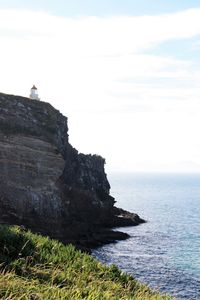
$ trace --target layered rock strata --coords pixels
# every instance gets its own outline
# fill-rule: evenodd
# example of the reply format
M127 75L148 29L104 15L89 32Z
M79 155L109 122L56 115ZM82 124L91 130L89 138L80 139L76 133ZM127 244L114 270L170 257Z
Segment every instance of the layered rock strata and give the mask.
M144 221L139 217L114 207L114 199L110 194L110 187L104 169L105 160L101 157L96 155L85 155L80 153L68 143L68 133L67 118L47 103L22 97L4 94L0 94L0 223L23 225L33 230L60 240L67 243L71 242L81 247L95 246L105 242L126 238L126 234L108 230L112 227L132 225L136 225Z

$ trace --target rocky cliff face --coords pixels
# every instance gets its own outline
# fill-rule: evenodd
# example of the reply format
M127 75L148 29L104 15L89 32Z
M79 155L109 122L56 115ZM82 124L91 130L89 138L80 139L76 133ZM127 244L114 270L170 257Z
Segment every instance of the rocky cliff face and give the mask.
M99 244L105 238L105 242L117 238L124 238L125 235L109 231L105 228L120 225L135 225L143 221L136 215L123 213L114 207L114 200L109 193L110 187L104 169L105 160L101 157L94 155L85 155L80 153L68 143L68 133L67 118L47 103L12 95L0 94L0 223L6 223L23 225L33 230L67 242L83 245Z

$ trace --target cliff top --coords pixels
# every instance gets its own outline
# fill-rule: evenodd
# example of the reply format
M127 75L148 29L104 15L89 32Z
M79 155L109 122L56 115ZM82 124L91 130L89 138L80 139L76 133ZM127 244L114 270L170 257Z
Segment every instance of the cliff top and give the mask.
M62 128L62 136L65 132L65 136L66 142L68 138L67 131L68 133L67 119L57 110L53 106L46 102L34 100L27 98L19 96L11 95L0 93L0 117L1 131L6 134L25 134L39 137L45 140L52 142L53 137L55 143L61 142L55 139L57 134L57 139L59 139L58 135L58 131Z

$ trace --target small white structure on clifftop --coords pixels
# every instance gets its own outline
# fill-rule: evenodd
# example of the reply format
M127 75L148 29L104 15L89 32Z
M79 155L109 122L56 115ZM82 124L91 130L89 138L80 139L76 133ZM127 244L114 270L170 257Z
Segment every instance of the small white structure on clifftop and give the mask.
M38 91L35 85L33 85L32 89L31 87L30 95L30 99L39 100L40 100L39 96L38 95Z

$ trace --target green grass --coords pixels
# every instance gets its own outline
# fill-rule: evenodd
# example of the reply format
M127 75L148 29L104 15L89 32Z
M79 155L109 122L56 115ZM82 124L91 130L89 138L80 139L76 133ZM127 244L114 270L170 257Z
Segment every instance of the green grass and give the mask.
M16 226L10 226L0 225L0 299L34 300L39 299L71 299L76 300L80 299L99 300L105 299L110 300L114 299L118 300L133 299L141 300L152 299L150 300L173 299L169 297L162 295L151 290L146 286L139 284L133 277L122 272L114 265L110 267L103 265L91 256L78 251L71 245L66 246L61 243L39 235L34 234L29 231L25 231Z

